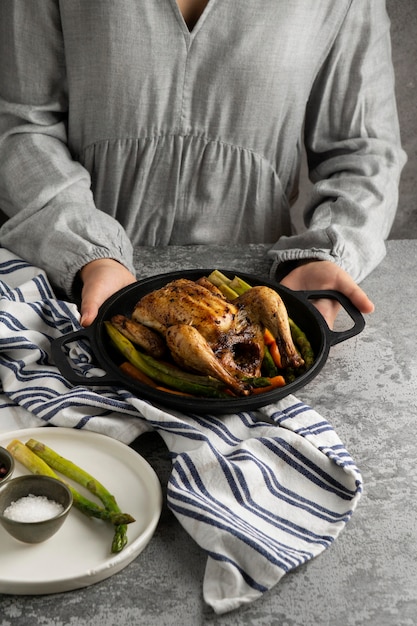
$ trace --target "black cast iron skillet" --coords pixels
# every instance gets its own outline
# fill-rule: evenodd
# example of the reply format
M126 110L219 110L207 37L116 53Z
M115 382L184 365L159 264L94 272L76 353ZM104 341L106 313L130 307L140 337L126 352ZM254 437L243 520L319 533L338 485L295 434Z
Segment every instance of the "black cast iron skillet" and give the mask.
M312 367L294 381L283 387L257 395L226 399L188 397L157 390L135 380L118 369L122 359L111 344L106 332L104 322L116 314L130 315L137 301L147 293L160 288L170 281L180 278L195 280L211 273L212 269L200 269L173 272L150 277L123 288L108 299L101 307L94 323L90 327L75 331L53 341L51 348L55 363L65 378L74 385L100 386L104 385L127 389L139 397L148 400L157 405L182 411L200 414L213 414L230 413L243 410L252 410L277 401L301 388L311 381L322 369L328 357L330 347L360 333L365 325L364 317L344 295L337 291L293 291L276 283L239 272L239 276L251 285L266 285L276 290L285 303L289 315L293 320L307 335L315 354L315 361ZM106 373L102 376L86 377L75 371L67 356L69 343L88 340L97 363ZM325 320L310 300L323 297L334 299L340 303L353 321L352 327L342 331L331 331ZM226 270L220 270L232 279L235 274Z

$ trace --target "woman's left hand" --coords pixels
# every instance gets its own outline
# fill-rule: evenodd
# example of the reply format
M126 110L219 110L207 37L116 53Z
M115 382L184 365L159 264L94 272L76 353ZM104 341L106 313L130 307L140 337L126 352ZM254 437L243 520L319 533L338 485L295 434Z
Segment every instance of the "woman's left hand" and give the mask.
M359 287L347 272L331 261L318 261L312 260L300 265L289 273L281 282L285 286L294 290L336 290L344 294L361 313L366 314L374 312L374 305L363 290ZM340 305L337 301L327 298L312 300L312 302L324 317L330 328L333 328L335 320L340 309Z

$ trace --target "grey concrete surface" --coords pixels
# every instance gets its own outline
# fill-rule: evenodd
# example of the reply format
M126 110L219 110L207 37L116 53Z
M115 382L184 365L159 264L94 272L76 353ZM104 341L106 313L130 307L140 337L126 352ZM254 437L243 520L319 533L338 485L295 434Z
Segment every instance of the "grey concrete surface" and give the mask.
M375 313L369 317L362 334L331 347L328 361L315 379L297 393L298 398L313 407L332 424L362 472L365 489L352 519L331 547L318 557L289 573L272 589L254 603L226 615L216 616L202 601L202 586L206 556L180 525L164 501L162 515L152 541L136 559L119 573L94 585L67 593L33 596L0 595L0 626L118 626L415 626L417 613L417 539L415 524L417 514L416 477L417 400L416 391L417 357L411 341L417 298L414 283L409 277L417 274L417 245L415 241L388 241L388 256L364 282L364 287L376 305ZM269 265L262 246L212 248L193 247L136 250L135 260L138 272L149 275L184 268L218 266L267 276ZM171 464L168 453L158 434L140 437L132 446L153 466L159 477L165 495ZM0 579L8 575L1 570L0 554ZM399 307L397 293L402 295Z

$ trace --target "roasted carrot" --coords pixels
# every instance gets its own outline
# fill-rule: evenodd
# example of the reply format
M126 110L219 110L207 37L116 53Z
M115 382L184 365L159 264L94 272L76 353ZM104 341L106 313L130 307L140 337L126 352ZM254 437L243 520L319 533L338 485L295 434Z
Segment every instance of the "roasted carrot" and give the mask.
M119 366L122 371L136 380L143 383L156 388L157 384L149 377L129 362L125 361Z
M275 364L278 369L282 369L282 362L281 357L278 346L276 342L273 342L275 343L269 345L268 347L272 358Z
M264 393L275 389L284 386L286 383L284 377L280 375L278 375L271 378L270 379L270 384L267 386L254 388L251 393L255 395L256 394Z
M198 396L193 396L192 394L176 390L165 387L158 385L157 387L156 385L156 389L164 392L171 393L177 395L189 397L196 397Z
M264 340L265 344L269 346L271 344L275 342L275 339L271 332L267 329L265 327L264 332Z
M274 337L268 329L264 329L264 341L268 348L271 356L275 364L278 369L282 369L282 362L281 357L277 343Z

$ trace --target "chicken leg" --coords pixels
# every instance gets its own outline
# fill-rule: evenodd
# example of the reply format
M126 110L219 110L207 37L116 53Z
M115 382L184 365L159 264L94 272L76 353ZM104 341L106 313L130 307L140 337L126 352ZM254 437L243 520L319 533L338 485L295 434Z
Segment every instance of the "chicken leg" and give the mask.
M245 383L229 373L223 366L221 362L217 359L212 349L206 340L197 329L190 325L184 324L170 326L166 332L166 339L167 345L174 359L180 367L185 367L193 369L201 373L212 376L224 382L226 387L231 389L239 395L248 395L249 392Z
M284 366L299 367L304 363L293 342L289 324L287 311L284 303L278 293L274 290L266 286L255 286L237 298L234 303L239 309L242 308L244 314L249 316L253 322L259 323L269 330L273 334L278 346Z

